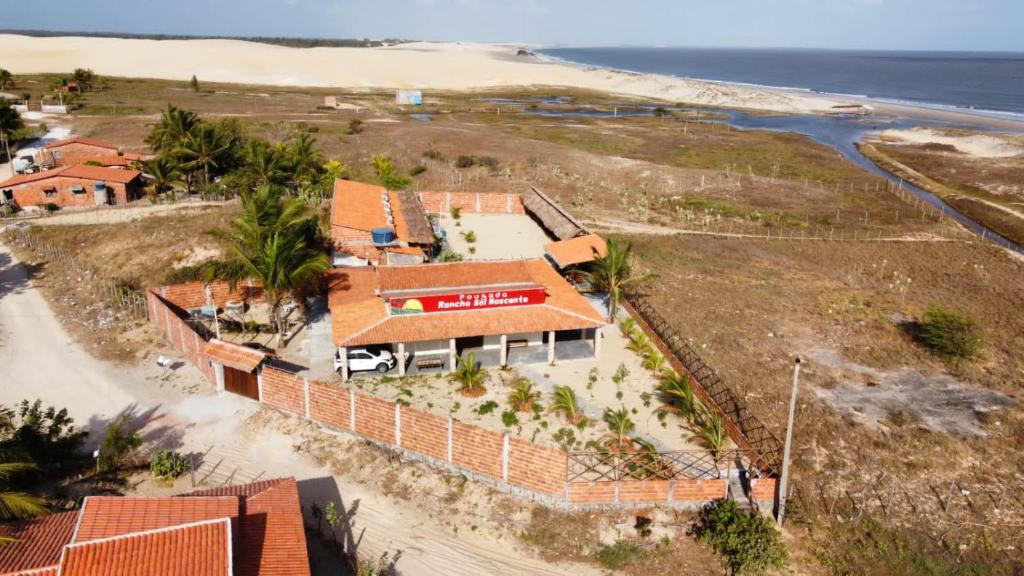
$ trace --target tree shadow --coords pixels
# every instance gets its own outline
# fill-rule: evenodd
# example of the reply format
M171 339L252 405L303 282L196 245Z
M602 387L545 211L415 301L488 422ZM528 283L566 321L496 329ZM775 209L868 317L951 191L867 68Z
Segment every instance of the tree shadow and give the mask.
M46 264L42 262L32 263L17 263L9 253L0 252L0 299L9 294L20 294L31 287L31 280L39 275L45 268Z
M183 431L169 425L150 426L159 420L167 413L161 410L162 405L158 405L142 410L137 403L132 403L121 410L115 416L108 418L97 416L91 416L85 427L90 433L83 448L90 452L98 450L102 443L110 424L123 418L129 431L139 433L144 446L150 448L146 452L160 450L177 450L183 446Z
M333 477L326 476L298 481L297 486L307 525L315 527L318 539L322 535L338 543L341 550L349 559L352 565L350 569L354 571L358 570L358 563L361 559L359 549L366 529L357 526L356 518L360 505L359 498L346 503ZM334 502L340 521L334 529L324 520L319 521L313 517L313 509L314 505L325 511L329 502ZM378 574L393 576L398 576L397 565L402 555L402 551L398 550L387 559L386 564ZM371 562L377 559L366 558Z

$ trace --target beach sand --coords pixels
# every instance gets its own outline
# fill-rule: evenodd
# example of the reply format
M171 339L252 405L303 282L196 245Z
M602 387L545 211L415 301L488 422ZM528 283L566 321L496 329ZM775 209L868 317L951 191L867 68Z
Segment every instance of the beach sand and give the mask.
M838 102L826 98L647 74L629 73L547 61L533 56L516 56L516 46L468 43L411 43L379 48L295 48L235 40L154 40L78 37L41 38L6 34L0 36L0 54L4 54L3 65L14 74L66 73L76 68L91 68L99 75L188 81L194 73L201 81L265 85L352 88L413 88L427 90L462 90L522 86L570 87L668 101L779 112L823 112Z

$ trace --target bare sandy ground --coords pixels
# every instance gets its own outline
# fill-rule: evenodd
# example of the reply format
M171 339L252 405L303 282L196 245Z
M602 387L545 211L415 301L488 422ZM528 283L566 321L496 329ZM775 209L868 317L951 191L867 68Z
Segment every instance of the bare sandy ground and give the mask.
M786 93L648 74L637 74L548 62L534 57L517 57L515 46L463 43L414 43L378 48L294 48L232 40L154 40L66 37L39 38L16 35L0 35L0 54L4 54L4 65L14 74L69 72L76 67L88 67L100 75L165 79L186 81L194 74L202 81L271 85L358 88L418 88L426 90L462 90L514 86L564 86L678 102L790 112L808 112L825 110L838 102L817 96Z
M317 491L302 493L304 508L328 494L340 497L343 506L351 508L359 501L355 519L364 555L372 558L386 550L403 550L398 566L400 573L466 575L504 574L585 576L599 573L589 566L549 564L527 556L508 540L502 541L492 535L463 530L456 535L414 502L383 497L377 485L334 475L331 469L296 447L297 438L272 427L247 428L244 423L258 410L255 403L228 394L214 395L197 370L183 362L174 370L160 368L153 362L135 366L117 366L94 359L69 337L8 249L0 243L0 404L10 405L26 398L67 408L77 423L95 432L90 441L96 442L109 419L125 411L136 417L146 441L188 452L207 452L220 462L220 469L258 471L263 478L295 476L302 485L319 487ZM234 475L236 482L252 481L256 473Z
M916 128L908 130L886 130L877 135L879 139L893 143L923 144L934 143L954 146L959 152L982 158L1010 158L1024 155L1024 147L1016 142L998 135L978 134L952 134L928 128Z

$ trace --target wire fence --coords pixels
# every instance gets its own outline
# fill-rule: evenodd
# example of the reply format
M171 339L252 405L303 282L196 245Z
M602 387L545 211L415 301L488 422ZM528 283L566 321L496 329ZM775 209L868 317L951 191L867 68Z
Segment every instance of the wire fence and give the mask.
M123 285L101 277L92 270L75 259L69 250L40 239L28 228L14 229L11 235L18 244L32 250L40 257L49 261L59 263L82 278L80 285L88 290L92 297L116 307L130 318L136 320L147 318L147 305L144 293L130 286Z
M723 477L719 464L723 462L730 463L735 457L724 453L716 457L707 451L673 451L659 452L649 451L619 452L610 450L569 453L568 461L567 482L585 482L635 480L661 480L680 479L693 480L716 479Z

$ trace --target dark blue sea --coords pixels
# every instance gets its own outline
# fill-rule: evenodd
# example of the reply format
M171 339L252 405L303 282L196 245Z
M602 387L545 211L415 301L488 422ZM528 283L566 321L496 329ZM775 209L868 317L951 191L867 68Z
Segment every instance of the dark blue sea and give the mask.
M832 94L862 96L891 101L1024 115L1024 53L854 51L790 49L626 48L552 48L539 51L544 55L582 64L639 72L654 73L681 77L804 90Z

